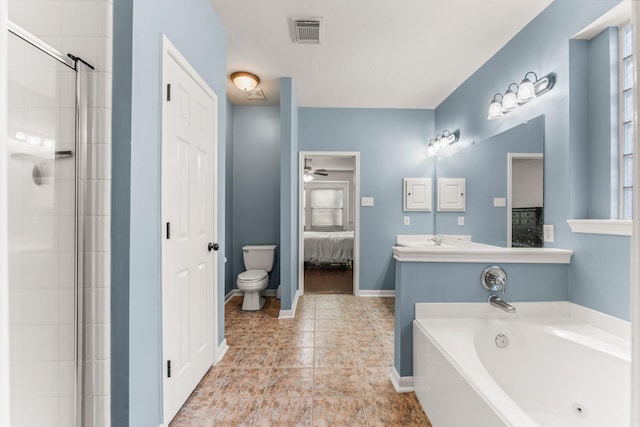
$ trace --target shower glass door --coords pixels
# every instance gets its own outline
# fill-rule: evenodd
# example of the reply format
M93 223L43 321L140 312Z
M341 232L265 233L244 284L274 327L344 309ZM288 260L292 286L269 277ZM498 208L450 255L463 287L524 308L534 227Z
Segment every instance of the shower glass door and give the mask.
M76 70L17 36L9 33L9 131L8 140L9 154L8 167L9 189L9 262L11 359L11 425L15 427L30 426L75 426L78 386L78 303L76 253Z

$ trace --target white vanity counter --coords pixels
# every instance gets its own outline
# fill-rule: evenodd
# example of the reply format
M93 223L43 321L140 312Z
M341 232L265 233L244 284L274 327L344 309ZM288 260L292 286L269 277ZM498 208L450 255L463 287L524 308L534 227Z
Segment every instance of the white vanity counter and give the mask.
M444 236L422 235L397 235L397 244L393 248L394 259L404 262L481 262L504 263L550 263L569 264L573 251L569 250L553 248L506 248L472 242L469 236Z

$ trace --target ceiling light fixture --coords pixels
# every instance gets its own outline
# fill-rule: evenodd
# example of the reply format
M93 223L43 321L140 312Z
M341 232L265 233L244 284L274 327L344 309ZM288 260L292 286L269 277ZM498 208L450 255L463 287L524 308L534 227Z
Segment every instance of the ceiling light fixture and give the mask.
M539 79L538 80L536 72L531 71L526 73L524 78L519 85L515 83L511 83L504 94L497 93L490 102L487 117L489 120L496 119L507 113L512 111L536 98L552 89L556 81L556 73L551 73ZM531 74L534 80L529 79ZM496 98L500 95L500 101Z
M255 89L260 81L259 77L249 72L243 71L239 71L231 73L230 77L235 86L244 91L252 90Z
M450 145L458 141L460 134L459 129L452 133L448 130L444 130L441 134L435 135L437 136L429 141L427 152L429 156L433 156L437 154L443 150Z

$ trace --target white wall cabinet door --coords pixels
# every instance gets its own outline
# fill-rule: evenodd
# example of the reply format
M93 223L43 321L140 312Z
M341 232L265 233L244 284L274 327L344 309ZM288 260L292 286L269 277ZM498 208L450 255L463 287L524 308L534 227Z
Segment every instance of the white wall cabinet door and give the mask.
M438 211L465 211L465 194L466 178L440 178L438 181Z
M431 211L432 207L432 182L431 178L404 178L403 183L403 188L404 192L403 197L403 211Z

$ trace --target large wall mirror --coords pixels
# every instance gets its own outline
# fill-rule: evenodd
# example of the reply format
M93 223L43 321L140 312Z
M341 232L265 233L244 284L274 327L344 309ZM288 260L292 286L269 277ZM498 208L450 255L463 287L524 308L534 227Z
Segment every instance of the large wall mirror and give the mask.
M543 247L544 199L543 195L544 145L544 116L539 116L517 126L448 155L437 156L435 169L436 187L438 178L465 178L465 211L436 211L435 228L437 235L470 235L474 242L504 247Z

